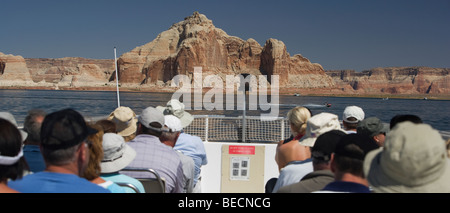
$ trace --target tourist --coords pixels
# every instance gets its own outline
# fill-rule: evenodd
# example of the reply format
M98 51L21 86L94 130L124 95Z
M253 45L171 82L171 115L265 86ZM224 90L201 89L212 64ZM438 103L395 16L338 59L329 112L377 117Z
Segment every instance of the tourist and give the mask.
M368 136L380 147L384 146L386 132L387 133L389 131L388 127L384 125L382 121L376 117L369 117L360 122L357 127L357 133L360 134L364 134Z
M95 125L90 125L90 127L95 129L99 132L89 135L87 139L90 143L89 148L89 161L87 167L84 171L82 176L91 182L97 184L102 187L114 193L124 193L125 191L124 189L112 181L103 179L100 175L101 171L101 162L103 158L103 152L102 143L104 134L101 126L93 124Z
M152 107L146 107L138 117L136 137L128 143L137 153L135 159L130 163L129 167L135 167L155 170L161 177L165 179L166 187L165 191L168 193L181 193L183 188L183 173L181 160L176 152L171 148L166 145L162 144L159 138L161 135L162 131L168 131L164 126L164 115L158 110ZM154 177L140 172L125 172L121 172L135 178L139 178Z
M334 174L331 170L330 162L331 158L331 154L333 153L335 148L341 137L345 135L346 133L340 130L332 130L319 136L316 141L314 145L311 149L311 156L312 160L313 172L306 174L299 182L281 187L276 193L307 193L320 190L324 188L330 182L334 181Z
M348 106L344 109L343 114L343 118L342 122L343 124L343 128L348 134L355 133L356 133L357 126L360 121L364 120L365 114L361 107L355 106Z
M308 108L302 107L296 107L292 109L287 113L287 117L292 135L289 139L283 141L282 143L287 143L293 140L300 140L305 134L306 129L307 121L312 115L310 110Z
M307 174L313 171L312 161L310 148L314 146L317 137L326 132L333 130L343 131L338 120L338 116L330 113L320 113L313 116L307 120L307 125L305 135L299 142L287 143L280 147L279 155L278 157L279 161L277 162L280 173L278 178L271 178L266 184L266 191L276 192L280 187L298 182L300 180ZM273 184L273 190L270 189Z
M391 118L390 125L390 129L392 129L396 126L395 125L401 122L408 121L418 124L423 123L422 119L416 115L408 114L399 114L401 115L397 115Z
M301 139L305 134L307 124L307 120L311 117L311 113L308 108L302 107L296 107L287 112L287 117L292 135L288 139L280 141L277 145L275 156L275 160L280 167L278 168L280 169L285 166L288 162L293 159L283 159L284 154L280 154L280 152L284 152L288 150L293 150L291 147L296 145L292 144L286 144L292 141L297 141Z
M348 134L341 137L336 146L331 158L331 169L335 176L335 181L328 184L322 189L314 192L339 192L362 193L371 193L367 179L364 177L363 166L364 159L367 153L378 148L378 147L368 136L360 134Z
M115 133L105 133L103 136L103 141L102 145L104 154L101 163L101 172L100 177L107 180L117 183L121 183L130 184L137 188L140 193L145 193L145 189L140 181L134 178L127 175L121 174L118 172L128 166L136 157L136 151L132 148L125 142L123 137ZM132 188L127 187L124 188L126 193L136 193Z
M450 164L445 143L439 132L427 124L417 124L407 121L398 124L387 134L385 147L369 153L366 158L364 164L364 170L370 185L375 192L386 193L390 192L395 193L450 193Z
M89 161L89 151L87 137L92 134L94 134L98 131L87 126L83 117L77 112L71 109L65 109L48 114L43 121L41 129L41 146L42 154L46 163L46 168L44 171L31 174L25 176L19 180L11 181L7 184L12 188L20 192L31 193L109 193L110 191L90 182L84 178L79 177L84 171Z
M201 167L208 163L206 152L202 139L200 137L186 133L182 130L174 149L180 151L185 155L193 158L195 165L194 191L194 193L201 192ZM186 112L184 104L179 102L179 100L173 99L166 104L166 107L159 106L156 108L165 114L163 115L173 115L180 119L183 129L189 126L192 122L194 118L190 113Z
M136 124L137 120L136 119L136 114L131 108L123 106L120 106L110 113L109 117L107 119L112 121L116 124L116 128L117 134L118 134L124 137L125 141L127 142L133 139L136 135L135 135L137 127Z
M14 124L5 119L0 118L0 178L0 193L13 193L18 192L7 185L9 180L14 180L22 178L24 171L28 170L26 161L23 156L22 145L22 137L19 131Z
M23 126L24 131L28 133L28 135L24 142L23 153L31 172L35 173L41 171L45 170L45 163L40 150L40 136L41 126L44 119L46 115L45 111L38 109L33 109L28 111L28 115L26 117L24 121L24 128Z
M169 128L169 132L163 132L160 137L161 142L166 145L173 148L176 144L178 138L181 133L182 128L180 119L172 115L165 115L165 126ZM181 151L176 150L176 151L180 158L183 165L184 183L183 192L188 193L193 193L193 188L195 168L195 164L192 158L187 156L180 152Z

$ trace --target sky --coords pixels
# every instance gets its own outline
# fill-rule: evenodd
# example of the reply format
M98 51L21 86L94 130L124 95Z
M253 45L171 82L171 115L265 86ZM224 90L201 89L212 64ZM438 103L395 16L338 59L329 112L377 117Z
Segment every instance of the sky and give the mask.
M450 68L450 0L270 0L166 0L162 1L140 0L15 0L2 0L0 7L0 52L7 54L20 55L26 58L47 58L80 57L98 59L114 59L114 46L117 50L117 57L155 39L158 34L170 28L172 24L179 22L197 11L213 21L214 27L221 28L229 35L239 37L245 40L253 37L262 47L270 37L284 42L290 55L300 54L314 63L320 63L325 70L336 70L349 69L361 71L377 67L408 66L424 66L442 68Z

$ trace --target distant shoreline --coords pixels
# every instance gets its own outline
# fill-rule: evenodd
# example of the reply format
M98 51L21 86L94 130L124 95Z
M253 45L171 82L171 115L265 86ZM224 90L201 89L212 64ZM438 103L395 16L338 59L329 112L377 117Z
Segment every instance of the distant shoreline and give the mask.
M279 91L279 95L292 95L295 99L295 94L299 94L299 96L306 96L329 97L343 97L366 98L393 99L416 99L421 100L425 99L430 100L450 100L450 94L389 94L381 93L377 94L373 93L369 94L362 94L338 92L334 91L326 92L320 91L315 93L314 89L298 89L294 90L290 88L283 91ZM116 87L104 86L106 87L60 87L56 89L52 87L43 87L35 86L31 87L21 86L0 86L0 90L56 90L79 91L116 91ZM164 87L158 87L154 87L134 88L124 87L120 87L118 91L125 92L138 92L146 93L144 92L161 93L172 93L176 91L175 89ZM203 94L211 89L209 88L203 88ZM270 89L268 89L267 93L270 94Z

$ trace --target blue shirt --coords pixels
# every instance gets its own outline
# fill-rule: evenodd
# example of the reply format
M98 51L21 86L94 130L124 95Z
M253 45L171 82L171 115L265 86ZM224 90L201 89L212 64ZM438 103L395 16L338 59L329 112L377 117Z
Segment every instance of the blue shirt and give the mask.
M194 161L195 166L194 181L194 185L196 184L200 175L201 171L201 166L207 164L207 158L205 148L203 142L200 137L184 133L181 133L174 147L174 149L179 151L183 153L185 155L191 157Z
M27 175L20 179L13 181L8 181L8 186L11 188L23 193L110 193L110 191L96 184L92 183L85 179L73 174L67 174L51 172L45 171Z
M40 151L40 149L38 145L25 145L23 148L23 153L26 161L29 167L31 172L35 173L37 172L44 171L46 166L45 167L45 162Z
M166 189L166 193L181 193L183 189L184 184L183 180L184 176L183 174L182 163L179 156L173 148L161 143L158 137L152 135L142 134L138 134L134 139L127 143L132 148L136 151L136 157L127 167L149 168L155 170L161 177L165 179ZM120 173L136 178L155 177L149 173L124 171Z
M322 190L318 191L319 192L334 192L361 193L371 193L370 189L366 186L358 183L342 181L335 181L326 185Z
M145 190L141 182L138 180L129 176L123 174L115 173L110 173L106 174L102 174L99 176L105 180L108 180L117 183L129 183L133 185L138 189L140 193L145 193ZM134 193L136 192L132 189L128 187L122 187L124 188L126 193Z

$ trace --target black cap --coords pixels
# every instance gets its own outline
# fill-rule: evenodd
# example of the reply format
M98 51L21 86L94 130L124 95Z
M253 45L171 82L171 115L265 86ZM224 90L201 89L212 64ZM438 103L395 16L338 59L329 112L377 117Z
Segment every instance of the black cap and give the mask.
M42 124L41 131L41 143L44 148L53 150L62 149L68 148L79 144L85 140L89 135L97 133L95 129L88 127L84 119L81 114L76 111L72 109L65 109L63 110L57 111L47 115L44 120Z
M346 133L340 130L331 130L318 136L314 145L311 149L311 153L313 158L325 160L327 161L330 160L331 155L334 151L337 143L339 142L340 138L347 134Z
M361 134L348 134L344 136L343 136L337 144L336 146L335 153L336 155L343 156L355 159L364 160L365 157L367 153L380 147L367 135Z

